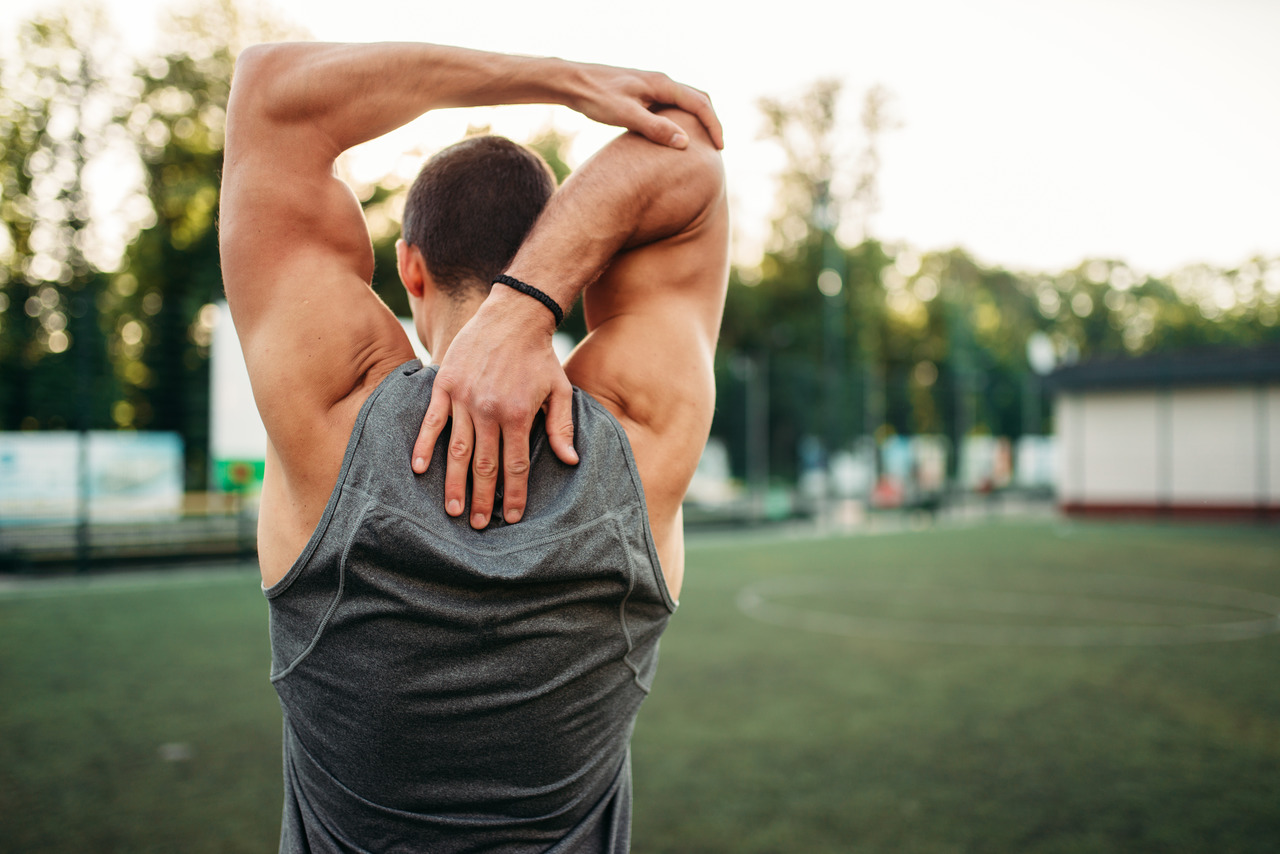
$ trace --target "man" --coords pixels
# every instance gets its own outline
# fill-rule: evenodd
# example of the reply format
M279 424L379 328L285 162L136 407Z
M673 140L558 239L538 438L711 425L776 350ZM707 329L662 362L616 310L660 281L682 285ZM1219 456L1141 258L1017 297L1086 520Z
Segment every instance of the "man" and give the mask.
M727 222L717 123L705 95L652 73L427 45L290 45L252 47L238 61L229 109L221 213L222 264L227 295L269 441L259 525L259 555L272 618L272 676L284 709L285 800L282 851L624 851L628 846L630 795L628 743L636 712L652 681L659 635L679 593L683 569L680 503L707 435L713 406L712 359L727 279ZM429 161L410 194L397 258L419 335L441 368L421 369L398 322L370 290L373 254L358 201L334 173L335 156L437 107L554 102L633 131L614 140L553 194L545 167L520 148L495 138L463 142ZM582 291L589 334L561 369L549 345L559 315ZM548 426L529 431L541 406ZM451 419L448 449L435 443ZM501 474L502 513L493 513Z

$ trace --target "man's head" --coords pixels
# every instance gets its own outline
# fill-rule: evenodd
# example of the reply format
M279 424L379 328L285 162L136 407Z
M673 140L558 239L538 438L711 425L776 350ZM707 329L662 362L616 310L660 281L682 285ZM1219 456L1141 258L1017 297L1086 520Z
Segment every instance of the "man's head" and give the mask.
M448 342L488 293L494 278L506 268L554 191L557 183L547 163L536 153L503 137L479 136L463 140L435 154L424 165L409 192L403 215L403 239L396 245L400 274L410 298L418 334L435 359L441 358Z
M458 301L486 294L493 280L507 266L557 186L547 163L533 151L499 136L479 136L466 139L435 154L424 165L409 192L404 209L403 236L406 243L421 252L436 289Z

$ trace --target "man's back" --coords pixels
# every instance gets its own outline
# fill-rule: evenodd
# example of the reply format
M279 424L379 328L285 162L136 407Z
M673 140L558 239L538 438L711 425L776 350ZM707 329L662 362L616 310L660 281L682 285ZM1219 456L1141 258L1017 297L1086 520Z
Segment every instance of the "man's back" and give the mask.
M628 750L631 729L656 667L658 638L674 606L658 566L639 479L625 435L612 415L583 392L575 392L574 409L580 464L570 467L554 459L541 432L533 444L528 513L518 526L496 519L482 532L445 513L439 501L444 465L418 478L404 464L435 373L413 362L391 373L368 399L356 423L337 485L312 540L287 576L270 588L273 679L284 709L286 800L282 851L343 849L327 829L340 827L367 849L462 850L544 851L559 841L573 851L626 851L630 804Z

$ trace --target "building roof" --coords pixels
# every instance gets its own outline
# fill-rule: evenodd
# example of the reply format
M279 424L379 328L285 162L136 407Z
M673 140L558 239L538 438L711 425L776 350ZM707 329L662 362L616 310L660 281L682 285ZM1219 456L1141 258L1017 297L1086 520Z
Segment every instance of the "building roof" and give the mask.
M1167 353L1155 353L1137 357L1116 357L1095 359L1059 368L1046 377L1047 386L1056 391L1064 391L1187 386L1202 386L1280 382L1280 343L1247 348L1216 348Z

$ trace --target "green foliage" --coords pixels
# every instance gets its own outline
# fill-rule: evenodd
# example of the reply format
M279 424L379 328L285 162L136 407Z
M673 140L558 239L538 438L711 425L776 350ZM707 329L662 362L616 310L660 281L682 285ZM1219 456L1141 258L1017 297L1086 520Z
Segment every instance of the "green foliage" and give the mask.
M0 240L0 429L40 426L66 428L103 426L112 388L102 369L103 330L92 312L105 282L98 269L104 238L101 223L92 219L89 194L83 180L87 168L110 154L122 135L117 124L129 92L100 8L88 4L74 14L41 14L22 24L15 56L3 65L0 92L0 181L3 230Z
M180 432L187 441L187 486L197 489L207 483L208 367L209 326L200 322L200 309L221 297L217 234L215 227L222 153L222 134L232 61L225 39L217 38L203 62L181 53L153 60L141 74L145 89L129 120L138 135L154 223L141 231L129 250L124 274L138 284L117 303L123 319L143 325L143 337L134 346L122 339L112 358L126 385L121 425Z
M407 295L398 275L395 245L400 236L399 225L390 218L389 210L393 207L402 207L407 188L399 185L383 184L371 188L369 197L361 202L368 220L384 223L383 227L370 234L374 251L374 271L372 285L373 289L388 307L399 317L409 317L411 313Z
M553 126L547 126L524 144L542 156L551 168L556 180L557 184L562 184L572 171L567 161L570 146L573 141L572 135L564 134Z
M1163 279L1139 276L1121 262L1093 260L1056 275L1019 273L980 264L961 250L919 253L906 247L887 247L872 240L842 252L847 271L839 330L846 345L836 369L843 385L834 447L848 447L861 435L937 433L956 441L972 431L1013 437L1050 432L1048 397L1027 364L1026 345L1031 333L1044 332L1053 340L1060 361L1280 341L1280 258L1255 258L1233 271L1193 267ZM735 271L729 286L718 369L720 399L713 433L728 443L736 472L745 473L746 429L740 378L729 367L737 354L770 357L770 470L781 477L795 473L798 440L806 434L826 439L823 334L824 299L816 286L820 255L816 239L765 255L758 271Z
M203 489L208 483L208 364L212 314L204 307L222 297L216 226L226 109L236 54L249 43L297 36L297 32L266 15L240 8L230 0L209 0L201 5L168 17L161 55L139 62L134 73L143 88L127 120L145 167L147 196L154 216L128 249L124 275L132 278L117 304L122 317L142 326L142 339L133 344L122 338L111 357L125 385L124 406L118 408L117 424L181 433L185 440L187 489Z

